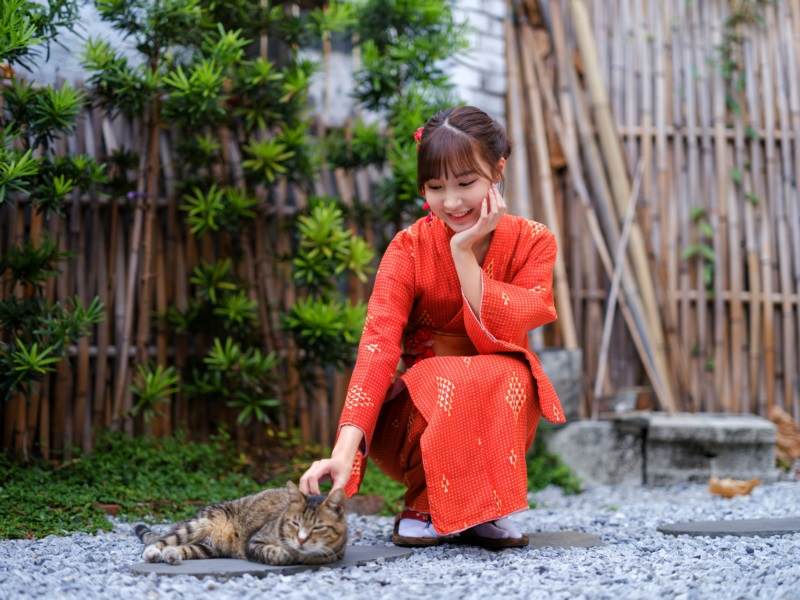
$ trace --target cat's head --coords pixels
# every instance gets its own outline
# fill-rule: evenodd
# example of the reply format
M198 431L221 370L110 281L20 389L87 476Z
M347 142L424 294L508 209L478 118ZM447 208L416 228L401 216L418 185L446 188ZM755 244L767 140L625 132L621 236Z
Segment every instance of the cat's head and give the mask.
M289 503L282 526L281 536L284 543L301 554L332 555L346 543L347 535L347 524L345 516L345 508L346 496L342 490L337 490L327 495L303 495L293 482L289 481L286 487Z

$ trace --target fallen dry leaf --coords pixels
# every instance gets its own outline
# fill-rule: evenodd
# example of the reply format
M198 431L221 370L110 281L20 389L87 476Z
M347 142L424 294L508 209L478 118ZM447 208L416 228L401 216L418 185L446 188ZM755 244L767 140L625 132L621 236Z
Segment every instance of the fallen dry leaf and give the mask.
M769 412L769 419L775 424L777 429L776 446L776 458L779 460L792 461L800 457L800 431L791 415L781 408L774 405Z
M762 483L761 479L756 478L745 481L726 478L721 479L713 475L709 480L708 488L709 492L729 498L738 495L749 495L753 488Z

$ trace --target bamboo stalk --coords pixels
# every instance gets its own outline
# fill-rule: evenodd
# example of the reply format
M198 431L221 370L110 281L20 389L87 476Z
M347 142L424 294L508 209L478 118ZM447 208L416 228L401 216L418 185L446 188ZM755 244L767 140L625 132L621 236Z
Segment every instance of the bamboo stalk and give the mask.
M619 243L615 253L614 267L603 326L601 341L601 347L597 373L593 392L595 400L592 410L592 418L597 419L599 415L599 399L602 395L603 386L612 328L623 270L624 260L630 233L634 218L636 206L639 196L644 162L640 159L633 184L631 197L625 217Z
M131 244L127 272L127 280L124 295L119 305L124 313L123 325L117 342L123 350L118 357L118 365L116 371L116 384L112 412L112 429L117 430L129 419L123 416L129 368L128 349L131 343L131 334L133 325L134 299L139 262L139 257L144 217L146 206L144 200L144 180L146 155L142 154L137 189L139 195L135 210L133 227L130 240Z
M577 41L585 67L588 87L593 101L593 114L605 156L618 215L624 214L626 208L625 204L630 194L630 185L628 180L605 89L597 75L600 71L597 63L592 36L584 4L579 0L571 0L570 6L576 30ZM665 391L664 400L668 411L675 411L675 399L669 379L667 375L662 324L657 308L650 271L640 229L634 225L629 243L631 248L633 262L641 292L645 311L649 338L653 340L655 366Z
M522 66L527 93L533 139L532 144L535 150L540 192L544 209L545 223L554 234L559 247L563 248L563 236L556 212L551 168L545 130L541 96L539 90L540 86L531 56L536 53L532 29L528 26L522 26L522 38L520 42L528 46L521 54L523 59ZM563 252L559 252L556 257L554 273L556 304L564 340L564 348L573 349L578 347L577 337Z
M772 70L770 65L768 48L765 35L761 35L759 40L762 81L761 90L763 97L761 101L764 110L765 142L765 155L764 168L767 183L765 200L777 198L777 184L775 174L775 141L773 133L775 128ZM764 378L766 389L766 406L762 415L769 414L776 400L775 386L776 376L774 308L765 301L762 305L764 309ZM773 292L773 247L774 233L772 229L771 211L768 202L764 202L761 224L761 257L762 271L765 278L763 287L764 293L768 298Z
M790 122L786 85L779 43L772 38L772 44L777 86L775 91L777 99L779 124L782 134L781 147L781 165L780 195L774 198L777 233L780 284L783 301L781 307L783 374L783 400L785 409L792 410L798 399L796 392L795 379L797 375L797 358L793 337L796 318L789 299L793 289L793 281L791 269L792 255L790 240L787 207L797 203L796 195L792 191L796 175L792 167L792 149L788 137ZM775 11L767 7L767 27L771 39L778 27L775 22Z
M757 414L764 414L758 397L759 393L762 359L761 349L762 299L761 287L762 275L760 267L756 229L756 207L748 200L745 204L745 230L748 280L749 284L749 325L748 342L749 354L748 401L742 408ZM746 36L743 41L743 61L745 72L746 116L750 126L755 132L755 126L759 121L758 112L760 108L756 79L754 49L752 36ZM755 134L759 137L751 137L748 143L748 149L751 168L745 172L745 193L753 194L761 203L765 202L764 186L761 182L761 135Z

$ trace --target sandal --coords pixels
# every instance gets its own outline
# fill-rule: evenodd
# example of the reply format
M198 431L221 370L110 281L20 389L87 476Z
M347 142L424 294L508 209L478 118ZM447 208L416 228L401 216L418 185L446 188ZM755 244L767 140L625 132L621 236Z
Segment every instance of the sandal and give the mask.
M523 534L520 538L491 538L479 535L471 529L467 529L454 538L448 541L454 544L461 544L478 546L485 549L498 550L509 548L517 548L529 546L529 538Z
M444 538L440 536L435 538L423 537L408 537L399 535L399 526L401 519L409 518L431 524L431 519L430 515L409 509L405 509L400 514L396 516L392 538L393 543L398 546L407 547L427 547L438 546L444 542Z

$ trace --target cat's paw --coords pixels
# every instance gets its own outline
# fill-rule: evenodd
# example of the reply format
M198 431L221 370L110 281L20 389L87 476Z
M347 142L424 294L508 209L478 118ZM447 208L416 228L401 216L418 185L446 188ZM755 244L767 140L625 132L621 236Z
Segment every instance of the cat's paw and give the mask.
M290 563L292 559L292 555L285 549L279 546L272 545L265 547L264 553L267 564L274 565L286 565Z
M162 556L164 561L172 565L180 565L182 562L182 558L180 552L176 547L172 546L167 546L162 552Z
M161 561L162 557L162 553L157 546L151 545L146 547L142 555L143 560L153 563Z

